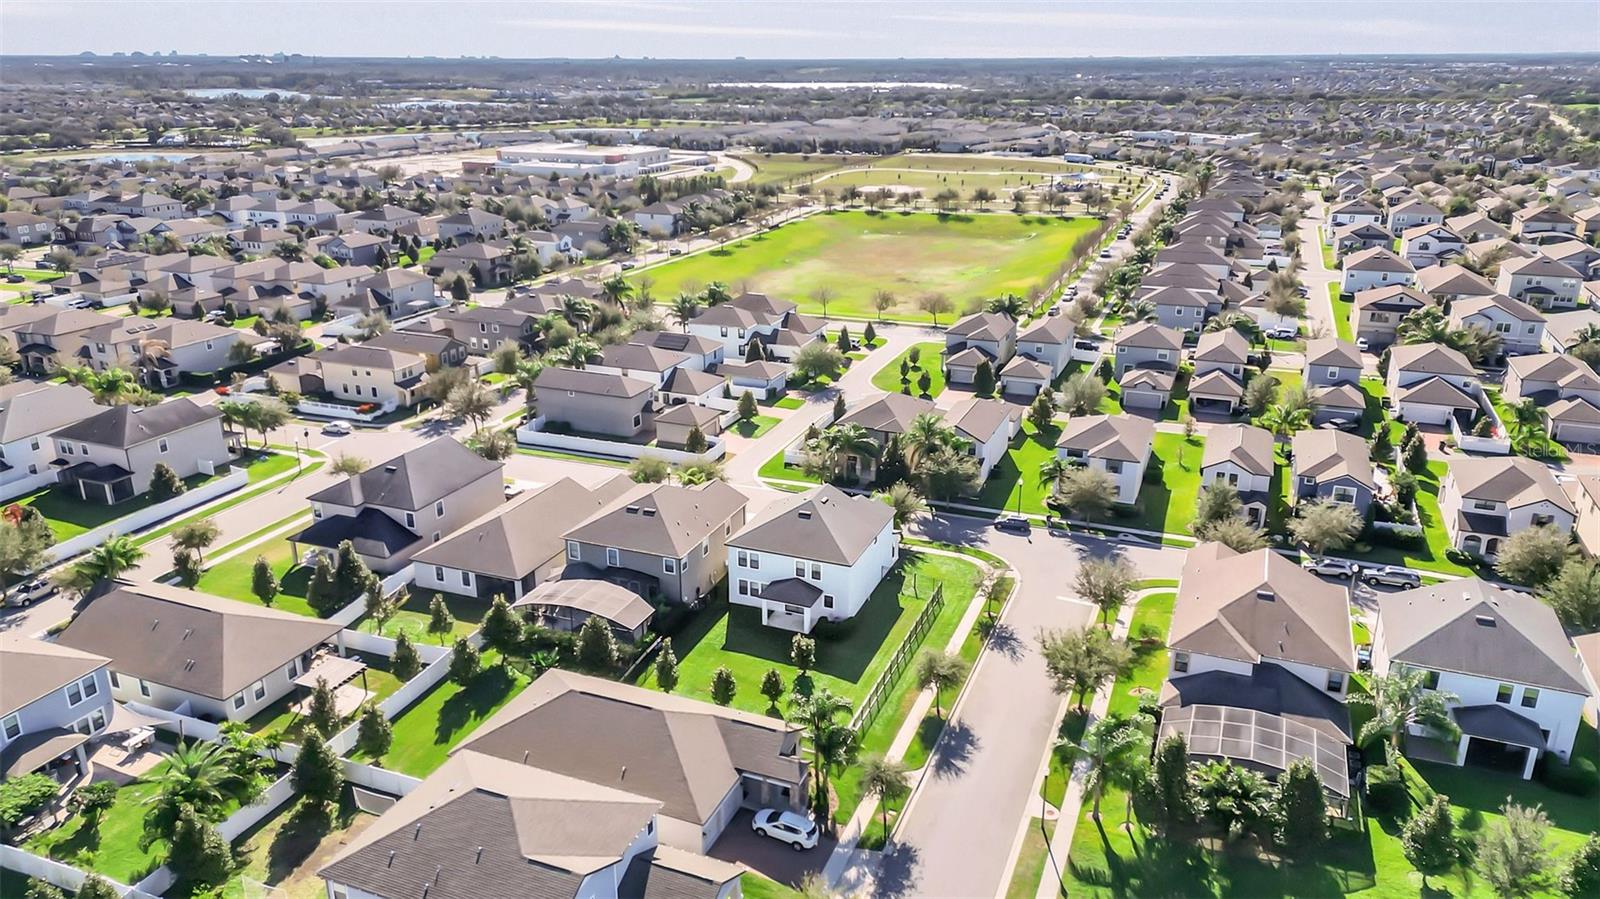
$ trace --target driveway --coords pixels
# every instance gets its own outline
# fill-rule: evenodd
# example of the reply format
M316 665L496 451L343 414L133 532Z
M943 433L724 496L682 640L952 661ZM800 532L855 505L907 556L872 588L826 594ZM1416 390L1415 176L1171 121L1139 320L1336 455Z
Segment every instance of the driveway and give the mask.
M1131 561L1144 577L1176 578L1181 570L1184 550L1079 536L1053 537L1039 527L1027 536L996 532L985 519L940 514L926 518L912 529L917 536L985 549L1006 558L1019 576L1019 589L1002 617L990 647L979 660L958 709L930 757L928 769L902 814L894 845L883 856L875 876L875 896L992 897L1003 888L1022 827L1039 804L1038 781L1064 702L1053 691L1036 644L1041 629L1080 628L1091 622L1095 609L1071 596L1072 579L1082 558L1120 555Z
M807 874L820 872L835 848L837 841L825 834L820 835L817 848L796 852L790 846L754 833L752 829L753 811L747 809L739 812L729 824L710 852L711 857L745 866L769 879L796 887Z

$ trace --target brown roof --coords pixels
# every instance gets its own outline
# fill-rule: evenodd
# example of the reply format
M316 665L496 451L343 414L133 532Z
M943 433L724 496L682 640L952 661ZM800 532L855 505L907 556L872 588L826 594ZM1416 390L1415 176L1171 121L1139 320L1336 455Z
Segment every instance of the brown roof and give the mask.
M442 566L517 581L563 553L565 531L604 508L630 486L628 478L617 476L592 489L567 477L517 497L483 515L440 542L429 545L414 555L417 564Z
M1326 365L1361 368L1360 352L1353 343L1335 338L1317 338L1307 341L1305 355L1307 362L1316 365Z
M887 433L904 433L918 415L938 411L933 401L891 392L865 405L849 411L838 423L844 425L856 424L871 430Z
M1270 476L1274 468L1274 441L1271 433L1262 428L1240 424L1231 424L1212 428L1207 435L1201 461L1201 469L1225 462L1232 462L1249 473Z
M1576 514L1571 501L1555 479L1550 469L1542 463L1525 457L1501 457L1497 458L1462 458L1448 462L1449 475L1461 497L1502 502L1513 508L1546 500L1571 514Z
M697 487L663 484L639 484L626 492L605 510L591 516L566 534L566 539L660 556L681 559L742 510L748 501L745 495L723 481L716 480Z
M1063 428L1056 443L1057 448L1082 449L1088 457L1137 462L1147 459L1152 446L1155 430L1154 423L1146 419L1123 416L1090 415L1073 417Z
M334 637L343 627L335 623L165 585L121 582L116 588L90 602L59 638L60 645L109 657L112 670L194 694L221 700L228 699L304 652Z
M732 536L727 542L728 547L778 553L794 557L852 566L893 522L893 511L889 506L870 497L849 495L830 485L825 485L793 499L772 504L760 517Z
M1296 662L1333 670L1354 671L1356 664L1347 591L1301 569L1294 561L1268 548L1241 555L1220 544L1207 542L1190 550L1183 570L1169 634L1169 645L1175 650L1252 663L1265 659Z
M744 771L796 785L805 782L806 764L795 754L798 727L764 716L738 711L683 697L553 668L520 693L457 748L456 752L474 751L533 765L570 777L635 793L662 802L662 814L688 822L706 822L737 782Z
M1370 489L1376 489L1376 482L1366 442L1358 436L1347 432L1318 429L1297 432L1292 439L1293 471L1295 477L1312 477L1321 482L1347 476Z
M60 644L26 638L12 634L0 634L0 671L5 674L0 680L0 716L5 716L75 681L108 664L109 658Z

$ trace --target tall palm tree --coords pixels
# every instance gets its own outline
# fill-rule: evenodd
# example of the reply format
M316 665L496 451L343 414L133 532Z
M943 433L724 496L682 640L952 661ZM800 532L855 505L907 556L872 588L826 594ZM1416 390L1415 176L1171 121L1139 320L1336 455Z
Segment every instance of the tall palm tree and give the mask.
M542 358L535 356L520 360L512 376L514 382L524 393L525 405L530 409L534 406L536 399L535 384L544 366Z
M1548 449L1550 441L1544 427L1544 419L1541 407L1534 400L1528 399L1510 407L1511 420L1506 423L1513 446L1519 454L1528 455L1542 452Z
M828 807L828 785L832 771L854 759L858 744L857 735L841 717L850 715L852 706L848 700L833 693L827 687L817 687L810 695L797 697L792 704L790 720L800 722L808 733L812 749L813 775L816 780L816 796L814 807L822 818L831 821L831 816L826 814Z
M1270 431L1280 441L1286 441L1290 435L1310 426L1311 410L1307 407L1280 403L1272 406L1261 417L1261 426Z
M886 838L888 833L888 810L891 802L904 796L910 790L907 782L908 770L902 761L888 759L880 754L868 757L862 764L859 785L864 795L877 797L880 801L881 820Z
M230 790L238 779L229 757L229 749L222 744L194 741L181 743L167 756L164 768L150 776L158 791L144 802L155 807L146 819L147 837L159 836L176 821L180 809L185 806L193 808L204 818L214 820L228 798Z
M852 456L859 458L877 458L880 452L879 446L866 429L859 425L850 424L829 426L807 445L808 452L815 452L819 464L832 480L842 476L848 459Z
M687 324L698 313L700 306L698 299L691 294L681 293L672 301L671 312L686 334Z
M1056 743L1055 750L1069 767L1081 760L1086 762L1082 788L1092 798L1091 815L1097 822L1100 818L1100 804L1106 786L1127 782L1127 769L1140 764L1150 751L1150 738L1134 721L1112 715L1094 721L1077 743L1066 737Z
M103 581L113 580L134 569L146 554L129 535L117 535L108 538L95 547L74 565L68 575L70 585L82 591L86 591Z
M1015 320L1019 320L1026 314L1028 306L1024 298L1014 293L1007 293L1000 296L990 299L986 306L988 312L1004 314Z
M903 448L908 469L915 471L920 460L940 448L952 446L959 440L954 428L937 413L925 412L915 417L902 438L901 444Z
M1048 487L1053 494L1066 476L1077 467L1072 461L1058 457L1052 456L1040 465L1038 473L1037 486L1041 489Z
M1390 764L1396 763L1403 752L1408 730L1414 727L1426 727L1443 733L1453 742L1459 735L1459 729L1449 711L1450 705L1461 701L1455 694L1427 688L1428 671L1398 671L1373 677L1369 685L1369 693L1350 696L1348 702L1373 709L1373 717L1363 725L1357 735L1357 745L1366 746L1378 740L1386 740L1391 750Z
M618 305L623 305L628 298L634 294L634 288L622 275L618 274L606 280L601 286L603 295L610 301Z
M594 303L584 298L571 296L562 296L563 313L570 323L581 333L585 333L595 317L597 310Z

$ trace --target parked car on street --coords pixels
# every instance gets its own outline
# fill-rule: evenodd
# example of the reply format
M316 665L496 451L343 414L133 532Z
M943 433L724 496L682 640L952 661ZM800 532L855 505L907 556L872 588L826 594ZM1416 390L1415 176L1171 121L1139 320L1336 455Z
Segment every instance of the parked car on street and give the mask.
M796 852L817 847L819 829L815 822L806 816L794 811L768 808L758 811L754 816L752 827L755 833L789 844Z
M1352 562L1346 560L1328 557L1307 559L1302 562L1302 568L1313 573L1343 579L1349 579L1355 577L1360 571L1359 566Z
M351 425L342 421L335 421L327 423L322 429L322 433L333 436L346 436L352 433L353 429Z
M49 578L38 578L18 585L6 594L4 604L8 606L25 606L49 596L55 592L57 587Z
M1361 579L1368 584L1381 584L1394 587L1413 588L1421 585L1420 576L1406 569L1394 566L1379 566L1366 569L1361 575Z
M1027 518L1022 516L1007 516L998 519L993 523L996 530L1025 534L1031 533L1031 524Z

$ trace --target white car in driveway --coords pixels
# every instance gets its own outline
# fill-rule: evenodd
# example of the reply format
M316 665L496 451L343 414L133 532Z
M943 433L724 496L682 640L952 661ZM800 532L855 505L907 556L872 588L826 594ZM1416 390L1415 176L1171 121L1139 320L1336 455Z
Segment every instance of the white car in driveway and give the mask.
M816 848L818 843L819 829L815 822L803 814L789 810L779 810L770 808L761 810L754 815L752 828L756 833L788 844L796 851Z

